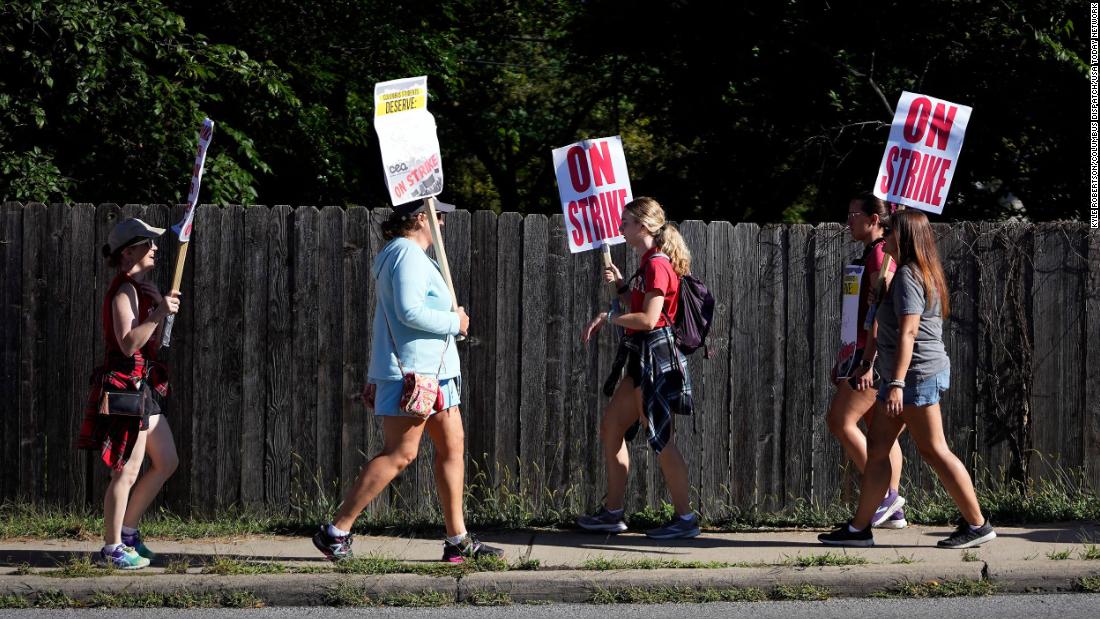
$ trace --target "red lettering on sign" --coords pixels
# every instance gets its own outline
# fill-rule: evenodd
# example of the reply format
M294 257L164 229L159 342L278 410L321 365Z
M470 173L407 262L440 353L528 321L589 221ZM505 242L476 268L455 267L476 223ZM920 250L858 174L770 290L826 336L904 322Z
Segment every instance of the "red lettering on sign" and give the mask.
M593 222L596 240L602 240L609 235L605 228L603 216L601 209L601 203L599 195L593 195L588 198L589 208Z
M946 150L951 130L957 110L957 106L951 106L948 111L944 103L938 103L931 119L931 129L928 134L925 146L933 146L934 142L939 150Z
M943 161L940 157L928 156L925 161L932 160L926 167L922 174L921 189L918 200L927 203L931 201L932 196L934 189L934 181L940 166Z
M947 172L952 163L951 160L944 159L940 170L939 180L937 181L935 190L932 196L932 204L936 206L940 206L941 202L940 194L947 181Z
M894 195L900 195L900 189L904 180L906 165L912 151L905 149L900 149L897 171L897 176L892 193Z
M884 194L888 194L891 183L892 184L894 169L892 164L898 159L899 153L899 148L896 146L892 146L888 153L886 165L886 173L882 178L880 184L880 191Z
M917 97L911 104L905 123L903 130L903 135L906 140L911 143L916 143L923 137L930 112L932 111L932 105L930 100L924 97Z
M615 183L615 177L612 159L609 150L609 145L606 141L591 145L589 152L593 173L593 179L596 186L600 186L607 184Z
M619 234L621 226L621 212L626 200L627 190L623 189L620 189L614 192L616 198L615 203L611 209L611 219L612 227L616 234Z
M922 157L920 153L915 151L911 151L907 168L905 174L905 179L902 191L898 195L908 198L916 181L918 175Z
M591 181L589 171L588 162L586 158L584 149L578 146L573 146L567 151L566 158L566 163L574 191L580 193L586 191L589 187Z
M604 238L613 237L617 235L617 229L612 226L610 211L614 210L614 204L616 197L616 192L612 191L599 194L600 210L605 232Z
M584 244L584 238L580 228L581 224L577 217L577 213L579 209L576 201L570 201L568 208L568 213L571 231L572 241L574 245L579 247Z
M915 200L917 200L923 184L923 179L930 161L937 158L931 155L923 154L921 160L919 170L916 175L914 183L912 188L906 197Z
M586 239L587 243L593 243L593 234L591 226L591 222L589 218L589 214L587 198L580 198L577 202L584 225Z

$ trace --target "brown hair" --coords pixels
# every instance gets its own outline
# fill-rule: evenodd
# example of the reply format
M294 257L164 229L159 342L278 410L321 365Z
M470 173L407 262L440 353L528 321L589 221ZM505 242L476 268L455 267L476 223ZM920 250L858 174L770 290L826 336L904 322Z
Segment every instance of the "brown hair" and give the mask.
M890 211L883 200L874 195L873 193L867 192L858 195L850 200L859 204L862 212L869 217L876 215L879 217L879 225L883 227L888 227L889 223Z
M656 245L660 251L668 256L676 273L681 276L690 273L691 259L691 254L676 226L666 220L664 211L660 204L652 197L637 197L624 207L624 211L629 211L647 231L653 235Z
M942 318L947 319L949 312L949 294L945 276L936 246L933 232L926 213L915 209L904 209L891 215L891 226L896 235L898 250L898 266L910 265L920 275L924 286L926 298L934 292L939 298Z
M408 214L404 214L396 210L391 213L389 218L381 225L382 231L383 239L389 241L395 238L407 236L417 229L417 213Z

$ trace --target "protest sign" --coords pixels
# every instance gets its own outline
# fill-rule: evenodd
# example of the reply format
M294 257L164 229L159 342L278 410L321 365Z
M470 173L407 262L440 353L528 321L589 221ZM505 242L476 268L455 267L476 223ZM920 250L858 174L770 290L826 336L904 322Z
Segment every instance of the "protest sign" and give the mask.
M942 213L955 169L972 108L920 94L903 92L898 102L889 137L874 188L874 194L883 200L937 214Z
M438 195L443 189L443 173L434 117L427 110L427 76L422 76L377 83L375 87L375 128L378 135L387 186L394 206Z
M621 137L613 137L585 140L553 150L553 160L566 226L566 237L572 253L625 242L619 231L623 206L633 200Z
M838 379L845 379L851 376L857 343L858 333L858 317L861 282L865 267L861 265L846 265L841 285L843 290L841 328L840 332L841 348L837 358L836 375Z

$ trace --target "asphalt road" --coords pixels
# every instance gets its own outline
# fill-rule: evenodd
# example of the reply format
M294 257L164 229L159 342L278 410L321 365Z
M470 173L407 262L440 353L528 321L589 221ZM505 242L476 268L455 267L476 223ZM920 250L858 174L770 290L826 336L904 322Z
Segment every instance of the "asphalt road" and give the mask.
M154 616L158 619L313 619L332 619L348 617L390 617L404 619L500 619L513 617L527 619L606 619L610 615L633 618L704 619L727 619L733 617L750 617L754 619L820 619L824 617L842 617L846 619L878 619L901 616L911 619L942 619L946 617L996 617L1000 619L1055 617L1059 619L1092 618L1100 616L1100 594L1065 594L1061 595L1026 595L973 598L906 600L860 599L837 599L821 602L716 603L689 605L531 605L485 608L463 606L436 608L298 608L290 607L244 610L221 609L178 610L168 609L40 610L36 609L0 611L0 617L47 619L143 619Z

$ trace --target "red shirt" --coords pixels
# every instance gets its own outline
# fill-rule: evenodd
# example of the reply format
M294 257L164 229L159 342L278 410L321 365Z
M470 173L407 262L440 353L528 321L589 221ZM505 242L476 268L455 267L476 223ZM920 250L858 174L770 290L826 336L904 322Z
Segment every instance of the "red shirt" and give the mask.
M668 257L663 254L658 254L658 249L654 246L643 254L640 261L642 273L640 277L635 278L631 286L630 295L630 313L644 312L644 302L646 294L653 291L659 291L664 297L663 309L674 321L678 307L678 297L680 282L679 276L674 270ZM670 326L662 313L658 320L655 327ZM637 330L625 329L625 333L630 334Z
M885 258L884 248L885 242L876 244L866 258L864 265L864 270L861 282L857 334L857 349L864 349L868 332L863 327L870 304L870 297L877 287L879 273ZM887 271L894 273L897 265L892 261Z

